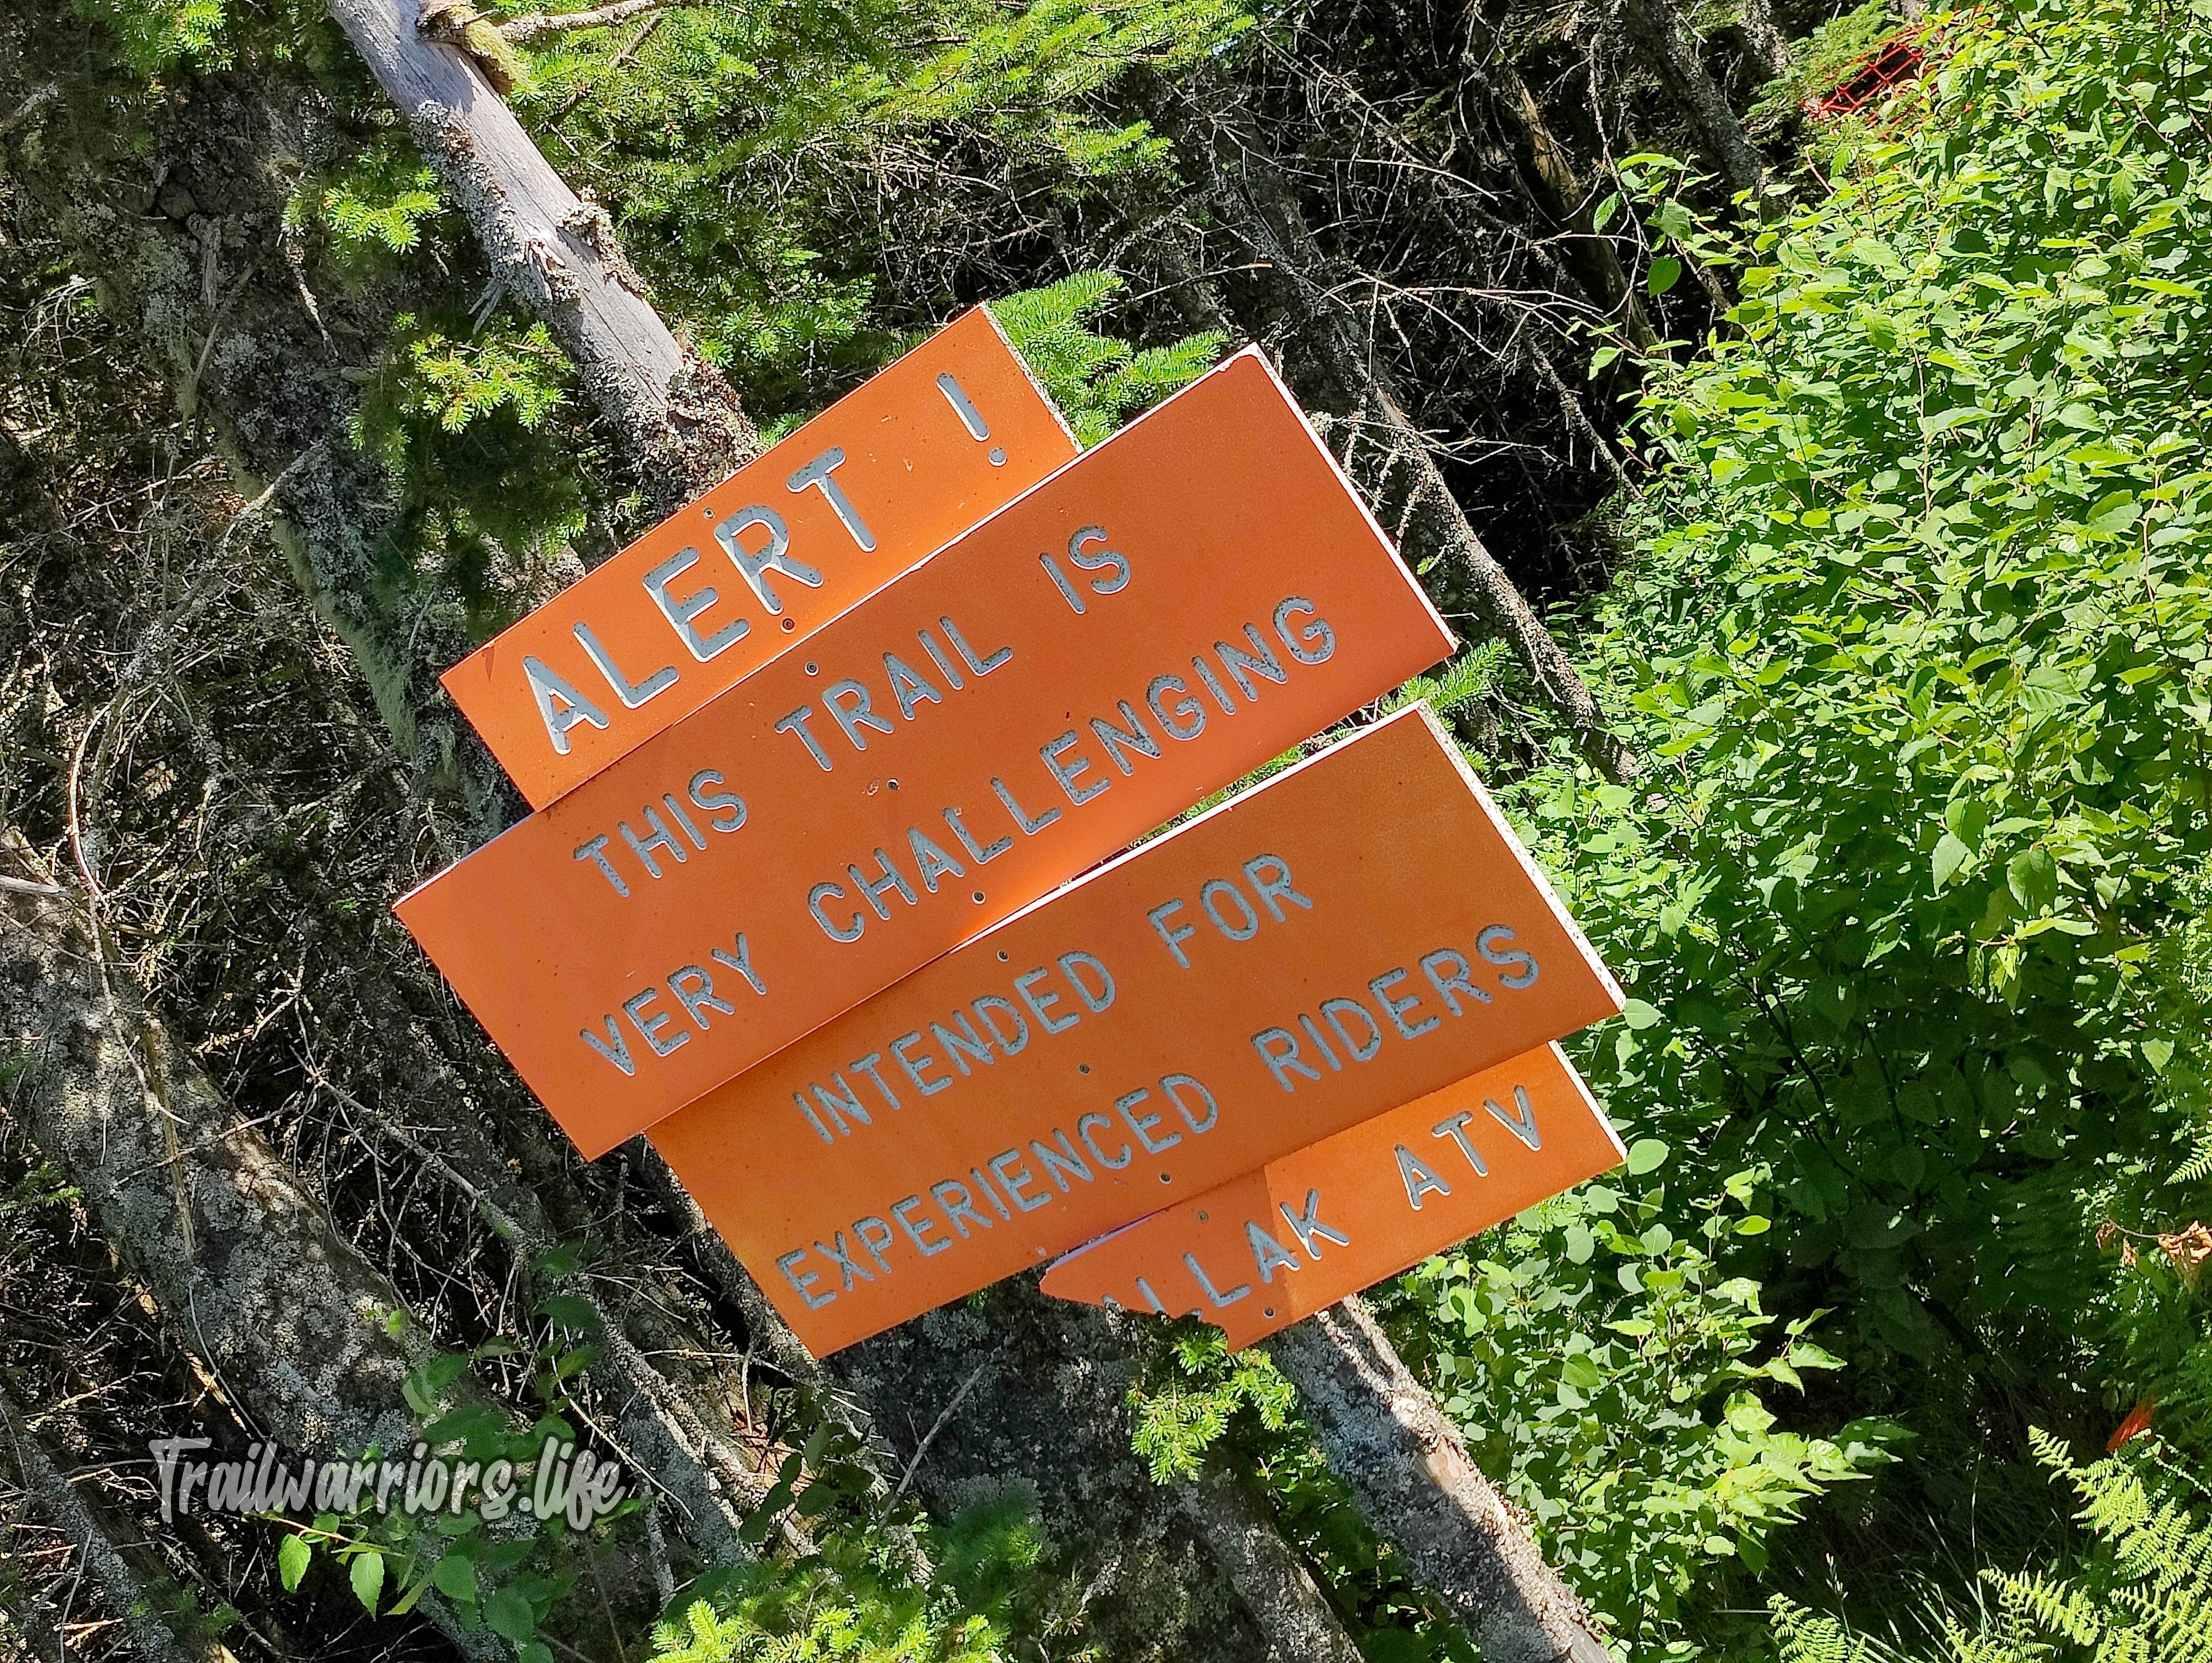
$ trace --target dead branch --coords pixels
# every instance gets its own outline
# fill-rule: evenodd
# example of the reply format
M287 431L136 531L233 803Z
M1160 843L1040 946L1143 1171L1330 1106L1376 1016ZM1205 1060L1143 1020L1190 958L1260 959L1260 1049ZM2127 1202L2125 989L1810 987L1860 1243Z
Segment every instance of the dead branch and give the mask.
M512 45L527 46L568 34L613 25L631 17L672 5L691 3L693 0L613 0L609 3L581 11L555 15L538 13L508 20L498 25L499 33Z

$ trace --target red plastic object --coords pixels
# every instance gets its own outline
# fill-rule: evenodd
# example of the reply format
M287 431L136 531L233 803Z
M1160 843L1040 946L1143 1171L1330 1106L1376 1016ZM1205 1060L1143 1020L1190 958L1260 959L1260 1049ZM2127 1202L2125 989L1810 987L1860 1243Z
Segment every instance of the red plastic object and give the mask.
M1859 112L1901 83L1917 77L1924 68L1923 31L1917 27L1888 38L1862 59L1827 93L1806 103L1808 112L1823 116L1838 116Z

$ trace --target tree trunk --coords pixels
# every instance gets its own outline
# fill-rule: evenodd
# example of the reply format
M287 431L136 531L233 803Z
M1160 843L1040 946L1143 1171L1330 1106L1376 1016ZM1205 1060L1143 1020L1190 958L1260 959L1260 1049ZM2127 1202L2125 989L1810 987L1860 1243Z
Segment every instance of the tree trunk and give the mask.
M26 1493L68 1540L84 1572L99 1591L108 1613L124 1626L138 1656L149 1663L235 1663L228 1648L206 1638L200 1626L204 1618L189 1597L147 1553L119 1545L113 1533L61 1471L12 1393L0 1383L0 1476ZM27 1595L36 1598L18 1561ZM66 1658L65 1636L55 1652Z
M207 1077L173 1049L166 1032L146 1011L85 913L13 834L0 835L0 874L15 882L0 893L0 1023L12 1035L38 1036L27 1070L9 1090L9 1107L41 1151L70 1176L101 1234L145 1285L169 1324L269 1438L317 1458L408 1448L418 1431L401 1387L435 1350L387 1282L354 1250L257 1130L240 1124ZM465 1653L495 1657L498 1642L432 1598L423 1604Z
M1296 1611L1264 1602L1275 1590L1240 1573L1243 1559L1292 1559L1270 1519L1245 1520L1266 1542L1224 1542L1221 1530L1179 1508L1133 1453L1127 1399L1139 1365L1107 1314L1042 1296L1034 1274L1008 1279L963 1302L939 1308L833 1356L828 1364L869 1409L894 1454L894 1476L942 1516L976 1500L1013 1492L1033 1507L1052 1558L1073 1569L1085 1587L1081 1633L1103 1657L1236 1663L1302 1659L1313 1631Z
M1306 406L1333 419L1328 436L1344 466L1417 570L1438 561L1447 574L1444 586L1472 610L1483 636L1504 640L1529 677L1538 695L1568 726L1584 756L1616 781L1633 778L1641 764L1609 729L1592 695L1557 642L1484 545L1439 471L1428 442L1407 416L1383 371L1354 335L1350 320L1322 278L1326 264L1289 182L1252 138L1231 121L1197 111L1156 85L1146 98L1155 124L1175 142L1188 171L1201 183L1222 223L1267 270L1267 285L1286 324L1280 348L1285 374Z
M1234 1473L1210 1466L1196 1478L1177 1481L1176 1496L1226 1568L1249 1611L1268 1613L1264 1622L1277 1656L1285 1663L1364 1663L1363 1654L1304 1566L1278 1531L1263 1502L1251 1494Z
M1350 1485L1370 1522L1398 1547L1416 1581L1444 1600L1490 1663L1611 1663L1611 1654L1576 1597L1543 1560L1525 1529L1471 1460L1458 1433L1404 1365L1361 1300L1352 1297L1264 1341L1277 1366L1293 1381L1333 1471Z
M1792 58L1788 42L1774 16L1770 0L1739 0L1740 27L1752 64L1759 71L1761 82L1781 76L1789 66Z
M1639 48L1642 59L1659 76L1692 128L1707 162L1717 170L1732 194L1758 191L1765 167L1725 94L1705 67L1697 40L1671 0L1620 0L1620 15L1630 39Z
M579 198L546 160L466 50L427 39L420 31L421 0L327 0L329 9L393 104L405 114L418 146L473 228L497 281L538 314L574 361L589 397L625 443L659 519L732 472L759 449L759 435L721 377L677 340L646 296L646 286L621 252L605 210Z

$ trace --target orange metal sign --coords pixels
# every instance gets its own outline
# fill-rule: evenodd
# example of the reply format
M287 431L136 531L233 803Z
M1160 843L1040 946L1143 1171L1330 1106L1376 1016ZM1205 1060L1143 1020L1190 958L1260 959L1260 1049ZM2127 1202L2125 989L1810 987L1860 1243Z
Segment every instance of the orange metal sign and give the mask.
M447 671L441 680L533 807L542 807L736 682L1074 458L1074 440L983 308L977 307Z
M1620 1011L1621 995L1432 717L1419 706L1374 725L1109 865L959 948L653 1129L653 1142L811 1350L835 1350L1300 1147Z
M1243 353L715 699L402 900L397 912L570 1137L593 1156L722 1083L1447 654L1450 636L1262 359Z
M1322 1140L1096 1241L1059 1260L1043 1278L1043 1291L1071 1301L1197 1316L1223 1329L1232 1350L1392 1276L1542 1199L1618 1165L1626 1151L1571 1066L1553 1043Z

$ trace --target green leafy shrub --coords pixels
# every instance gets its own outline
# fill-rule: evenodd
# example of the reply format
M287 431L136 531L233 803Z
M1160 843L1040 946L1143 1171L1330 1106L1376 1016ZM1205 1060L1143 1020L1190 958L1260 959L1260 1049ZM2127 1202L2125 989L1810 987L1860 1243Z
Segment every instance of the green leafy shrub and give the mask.
M1853 1417L1885 1413L1924 1432L1926 1446L2014 1460L2021 1401L2087 1422L2155 1394L2187 1460L2207 1461L2205 1309L2151 1240L2206 1214L2212 1027L2203 914L2212 851L2212 155L2202 112L2212 91L2212 7L2025 3L1953 19L1954 52L1922 88L1918 124L1838 161L1833 194L1733 240L1682 219L1658 229L1741 296L1698 355L1646 361L1647 493L1620 509L1630 558L1585 638L1585 666L1649 766L1626 787L1563 762L1501 792L1631 1000L1626 1022L1578 1041L1576 1056L1611 1114L1673 1146L1670 1186L1650 1217L1711 1262L1688 1282L1708 1334L1728 1334L1727 1286L1796 1322L1831 1308L1822 1338L1845 1358L1796 1409L1765 1386L1763 1408L1847 1451ZM1580 1413L1555 1399L1567 1336L1580 1327L1578 1396L1617 1401L1635 1426L1650 1366L1604 1323L1650 1312L1564 1315L1607 1241L1524 1220L1515 1253L1483 1243L1463 1284L1496 1302L1484 1319L1540 1324L1492 1360L1454 1340L1455 1308L1419 1318L1455 1409L1534 1495L1540 1536L1587 1577L1614 1614L1676 1589L1682 1628L1632 1614L1638 1646L1737 1644L1717 1611L1798 1496L1786 1467L1755 1552L1703 1557L1692 1509L1668 1515L1638 1445L1530 1433L1524 1457L1492 1429ZM1924 1528L1946 1474L1916 1476L1909 1445L1881 1485L1898 1536ZM1771 1231L1707 1235L1698 1211L1749 1170ZM1695 1347L1673 1369L1690 1386L1713 1378Z
M1920 131L1870 155L1837 194L1741 249L1741 302L1704 357L1654 369L1651 441L1678 464L1645 509L1646 551L1607 604L1595 665L1656 766L1650 786L1632 790L1554 770L1523 797L1577 913L1648 1015L1593 1055L1600 1095L1721 1172L1770 1160L1793 1265L1874 1344L1917 1352L1987 1325L2039 1324L2063 1358L2100 1280L2091 1200L2142 1208L2203 1123L2207 1005L2182 967L2212 837L2204 759L2212 727L2212 588L2205 559L2212 165L2193 136L2212 71L2202 3L2155 19L2118 5L2022 9L1966 33Z
M1761 1310L1758 1284L1724 1274L1715 1258L1729 1242L1765 1234L1769 1222L1751 1205L1762 1174L1736 1174L1720 1199L1683 1203L1653 1176L1667 1150L1642 1141L1622 1181L1586 1185L1422 1265L1375 1296L1386 1321L1468 1438L1477 1462L1533 1520L1549 1557L1635 1657L1694 1654L1681 1619L1685 1595L1715 1579L1717 1560L1754 1576L1765 1564L1767 1539L1814 1496L1885 1463L1901 1429L1874 1419L1853 1423L1826 1439L1781 1429L1761 1390L1802 1391L1805 1373L1843 1367L1808 1337L1814 1317L1784 1323ZM1298 1426L1295 1393L1261 1350L1228 1355L1217 1329L1181 1324L1133 1393L1137 1445L1159 1480L1194 1476L1217 1447L1254 1464L1266 1475L1287 1531L1328 1568L1331 1594L1395 1657L1455 1655L1449 1626L1432 1622L1391 1555L1377 1552ZM1697 1221L1680 1234L1664 1217Z
M678 1619L662 1623L653 1632L654 1663L998 1663L1040 1546L1033 1526L1021 1508L1004 1502L971 1506L936 1532L917 1527L921 1569L902 1545L892 1551L882 1532L830 1532L813 1551L795 1558L777 1558L711 1577L705 1597L690 1599Z
M1876 1421L1853 1423L1826 1439L1780 1429L1759 1388L1803 1391L1805 1373L1844 1366L1808 1337L1816 1315L1784 1322L1762 1310L1759 1285L1720 1264L1732 1243L1765 1235L1770 1221L1752 1205L1765 1174L1738 1172L1716 1198L1684 1199L1655 1177L1668 1150L1649 1138L1636 1144L1624 1175L1562 1195L1417 1270L1401 1284L1395 1303L1431 1347L1424 1368L1480 1466L1532 1516L1553 1563L1638 1657L1693 1651L1679 1623L1684 1598L1721 1562L1756 1575L1765 1566L1769 1533L1796 1519L1805 1501L1885 1461L1900 1429Z

